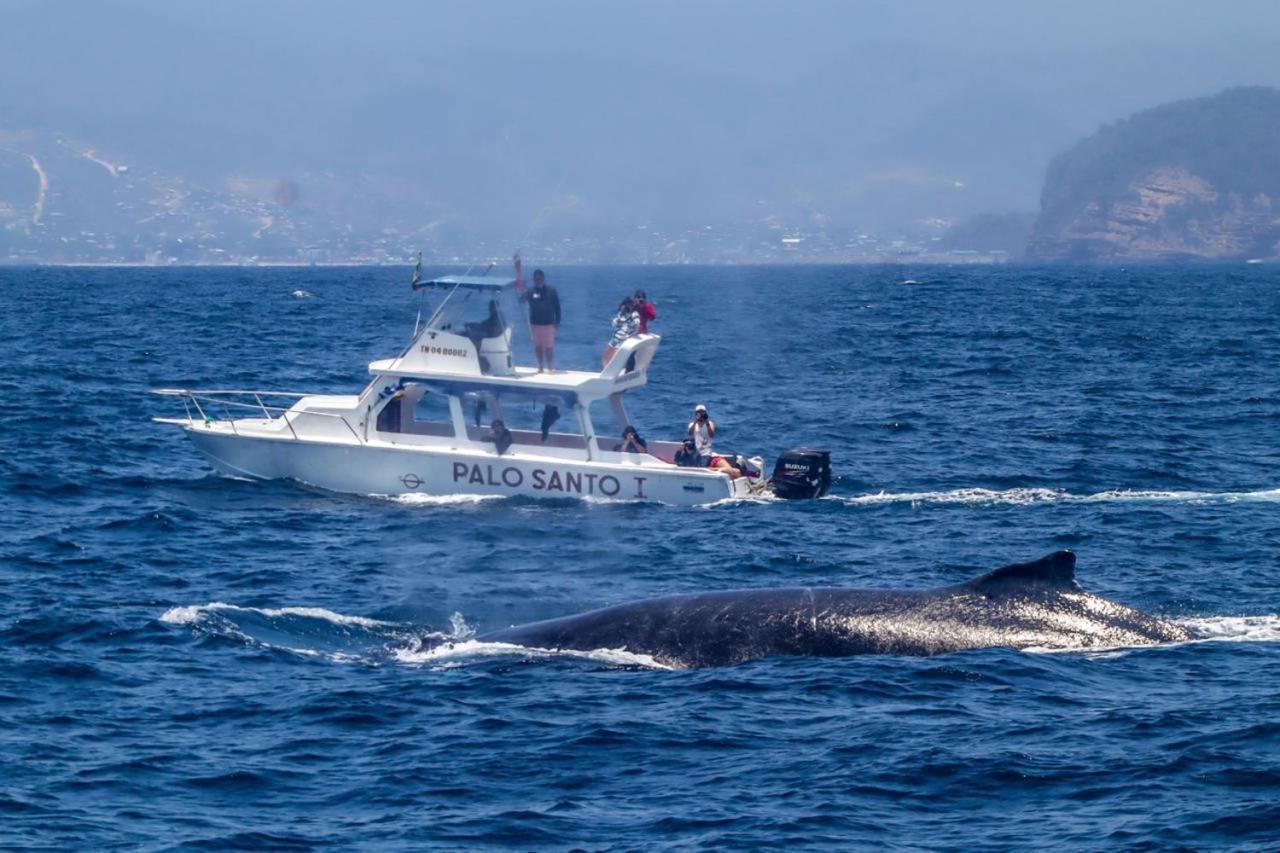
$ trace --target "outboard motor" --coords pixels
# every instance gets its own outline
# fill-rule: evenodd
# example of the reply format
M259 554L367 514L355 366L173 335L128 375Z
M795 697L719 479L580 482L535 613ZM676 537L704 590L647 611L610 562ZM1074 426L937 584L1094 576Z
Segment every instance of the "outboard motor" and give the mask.
M774 494L782 499L809 499L823 497L829 489L832 475L829 451L806 448L796 448L781 454L776 461L770 485Z

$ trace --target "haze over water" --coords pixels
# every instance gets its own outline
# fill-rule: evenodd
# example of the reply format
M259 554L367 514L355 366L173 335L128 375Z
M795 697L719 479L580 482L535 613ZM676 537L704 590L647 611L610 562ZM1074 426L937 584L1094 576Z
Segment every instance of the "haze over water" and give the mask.
M148 421L176 411L147 388L178 385L353 392L365 383L365 363L399 350L414 322L404 270L0 270L0 585L0 843L8 847L215 846L579 847L881 845L1036 847L1164 846L1270 848L1280 821L1279 643L1280 452L1277 448L1280 274L1274 266L1173 268L548 268L566 306L559 364L596 365L618 296L643 286L658 305L662 347L631 413L646 438L677 435L694 403L706 402L723 428L717 444L768 455L802 443L831 449L839 477L830 497L816 502L741 502L702 508L512 500L391 500L216 478L178 431ZM1078 552L1080 582L1090 591L1187 624L1219 641L1092 655L986 651L929 658L772 659L721 670L665 671L618 652L581 656L522 653L467 643L451 654L422 652L417 639L431 631L456 635L661 594L722 588L803 585L929 587L1062 548Z
M383 2L372 8L328 0L228 0L212 5L151 0L0 0L0 261L165 261L405 259L424 247L430 259L503 260L521 244L563 262L745 261L881 257L908 245L930 251L952 226L978 214L1034 216L1050 160L1103 125L1155 105L1244 85L1280 86L1280 10L1268 0L1239 0L1222 9L1191 0L1094 0L1031 4L1009 0L854 2L670 2Z

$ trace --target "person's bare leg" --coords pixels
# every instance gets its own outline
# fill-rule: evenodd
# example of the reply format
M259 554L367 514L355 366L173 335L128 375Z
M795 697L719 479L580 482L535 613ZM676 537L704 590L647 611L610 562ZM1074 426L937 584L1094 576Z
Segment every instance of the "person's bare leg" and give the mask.
M617 349L610 345L607 345L605 349L602 361L602 369L607 366L610 361L616 353Z
M742 475L741 471L722 458L717 460L712 467L714 470L726 473L733 479L739 479Z
M554 366L554 347L546 347L547 373L555 373Z
M544 349L540 346L535 346L535 351L538 368L538 372L543 372L544 353Z

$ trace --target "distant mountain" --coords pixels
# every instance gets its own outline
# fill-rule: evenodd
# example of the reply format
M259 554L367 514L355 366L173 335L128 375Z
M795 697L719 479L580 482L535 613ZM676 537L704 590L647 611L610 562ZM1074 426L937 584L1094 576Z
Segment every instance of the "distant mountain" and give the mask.
M1233 88L1213 96L1176 102L1151 109L1105 127L1051 162L1041 197L1041 209L1029 246L1028 256L1041 259L1130 260L1178 258L1230 259L1280 256L1280 91L1270 87Z
M0 133L0 260L41 262L112 261L141 263L216 262L230 257L305 258L307 246L315 239L315 227L291 208L298 194L293 183L242 178L211 186L178 176L63 135L29 131Z

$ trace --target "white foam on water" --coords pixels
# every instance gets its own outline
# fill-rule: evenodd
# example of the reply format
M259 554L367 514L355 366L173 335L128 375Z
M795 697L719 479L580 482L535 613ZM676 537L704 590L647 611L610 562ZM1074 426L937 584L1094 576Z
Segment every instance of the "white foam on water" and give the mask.
M1271 614L1255 616L1213 616L1179 620L1179 623L1196 635L1196 642L1280 642L1280 615Z
M621 498L592 495L564 495L562 496L547 496L551 500L576 499L585 504L598 505L645 504L645 503L662 504L663 502L649 498Z
M948 491L934 491L895 493L883 492L850 497L828 496L823 500L833 500L849 505L908 504L1007 504L1022 505L1045 502L1055 502L1061 499L1065 492L1046 489L1016 489L1000 491L981 488L968 488Z
M191 626L194 631L209 633L235 639L249 646L285 652L307 658L328 660L336 663L378 665L381 646L391 632L403 636L408 632L404 624L342 614L323 608L309 607L258 608L234 605L222 602L212 602L207 604L172 607L160 616L160 620L169 624ZM238 624L235 620L236 614L252 614L271 619L284 618L309 619L345 628L355 627L379 632L382 641L372 640L367 650L348 650L305 647L277 641L273 642L255 635L252 628ZM388 628L397 629L388 633Z
M381 495L370 495L370 497L386 498L396 502L414 506L431 506L477 504L488 501L503 500L505 496L499 495L475 494L463 494L435 495L416 493L409 493L395 496Z
M323 608L309 607L264 608L244 607L221 602L211 602L203 605L191 605L171 608L161 615L160 620L167 623L177 625L197 623L204 615L219 613L245 612L256 613L269 618L288 617L299 617L321 620L337 625L373 628L394 626L396 623L356 616L343 615Z
M823 500L833 500L851 506L890 504L931 505L1003 505L1024 506L1037 504L1122 502L1127 501L1159 503L1218 504L1226 503L1280 501L1280 489L1243 492L1223 492L1136 490L1118 489L1083 495L1070 493L1061 489L1037 488L1018 488L1006 490L997 490L982 488L963 488L954 490L894 493L884 492L849 497L841 496L828 496Z
M1210 616L1173 620L1193 634L1191 640L1135 646L1095 647L1080 646L1067 648L1029 647L1021 650L1028 653L1043 654L1070 653L1081 654L1091 659L1106 659L1124 656L1133 651L1217 642L1280 642L1280 615L1271 614L1255 616Z
M1131 651L1148 648L1165 647L1180 644L1176 643L1165 643L1136 646L1097 646L1081 645L1061 647L1035 646L1023 647L1019 651L1030 654L1054 655L1059 654L1078 655L1090 659L1107 659L1124 657Z
M451 637L460 640L468 640L475 636L475 629L467 623L464 616L459 612L455 612L450 616L451 630Z
M747 496L736 496L724 498L705 504L696 504L689 508L696 510L711 510L737 506L757 504L762 505L782 501L782 499L772 495L751 495Z
M290 295L295 298L310 298L315 295L309 291L299 289L292 291Z
M636 666L653 669L668 670L673 668L660 663L648 655L634 654L622 649L600 649L589 651L565 650L530 647L498 642L484 642L472 639L466 639L425 648L418 644L400 648L392 651L393 658L404 665L429 665L447 667L457 666L469 661L499 657L548 658L563 657L587 660L612 666Z

